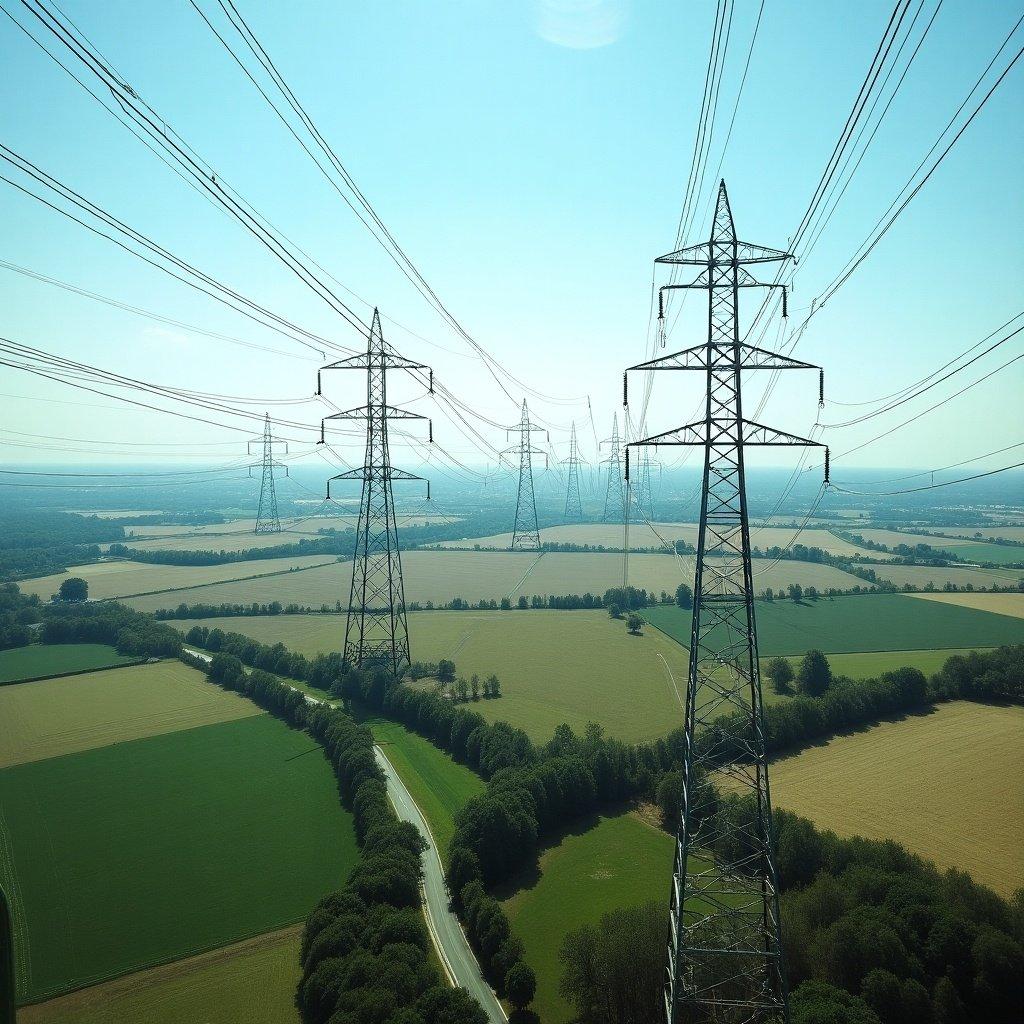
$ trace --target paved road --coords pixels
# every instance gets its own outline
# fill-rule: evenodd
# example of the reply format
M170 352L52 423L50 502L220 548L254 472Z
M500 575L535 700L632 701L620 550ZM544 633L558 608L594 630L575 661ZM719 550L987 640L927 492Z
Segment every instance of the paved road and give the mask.
M447 889L442 865L427 823L404 783L379 746L374 746L375 755L386 776L388 794L400 819L414 824L427 841L428 847L423 856L423 906L433 942L451 982L467 990L484 1009L491 1024L507 1024L507 1018L495 994L481 974L478 963L456 916L449 910ZM212 661L211 655L185 647L185 652L208 662ZM306 693L306 701L311 704L329 704Z
M469 992L483 1007L491 1024L507 1024L507 1019L495 994L481 974L479 966L457 918L449 909L447 892L442 865L427 823L401 779L379 746L375 746L375 755L386 775L388 792L399 818L415 825L427 840L428 847L423 856L424 882L424 908L432 937L451 980Z

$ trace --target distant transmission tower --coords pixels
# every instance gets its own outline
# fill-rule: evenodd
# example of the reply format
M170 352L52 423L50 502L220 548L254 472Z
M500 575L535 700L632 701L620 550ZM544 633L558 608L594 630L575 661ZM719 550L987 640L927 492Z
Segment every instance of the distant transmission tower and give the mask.
M511 550L539 550L541 546L536 508L532 470L532 454L547 454L541 450L532 447L530 433L544 429L531 425L525 398L522 405L521 420L516 426L508 428L507 433L514 431L519 432L519 442L501 453L500 455L519 454L519 479L515 520Z
M584 460L580 457L576 434L575 424L573 421L571 429L569 457L562 462L568 465L568 482L564 518L565 522L581 522L583 517L580 493L579 466Z
M636 511L641 522L653 521L653 500L651 482L650 458L647 449L643 448L640 453L639 464L636 475L636 480L632 487L633 500Z
M284 444L284 453L287 454L287 442L276 442L272 436L269 413L266 413L264 430L262 438L256 438L248 442L247 448L249 455L253 444L262 444L262 459L260 463L252 464L248 470L251 478L253 468L262 467L262 478L256 524L254 534L281 533L281 527L277 503L274 468L283 468L287 477L289 468L284 463L276 461L273 456L275 443Z
M785 260L785 252L737 241L724 181L719 187L711 240L660 257L656 263L702 267L693 283L665 285L659 293L659 318L664 319L664 291L677 288L703 288L709 292L709 327L707 343L635 366L631 370L696 370L706 376L705 416L701 420L633 443L639 445L690 445L704 448L703 489L698 541L685 724L683 800L673 868L665 1005L668 1024L711 1022L718 1024L777 1024L788 1020L788 995L783 962L773 832L764 731L743 453L748 445L803 446L815 443L743 418L741 398L741 371L813 368L808 364L741 343L738 324L738 289L761 286L743 266ZM728 776L747 800L745 814L729 813L718 805L710 779L720 772Z
M601 462L609 467L604 508L602 522L624 522L626 514L626 502L622 468L621 449L617 413L613 420L612 437L600 443L610 445L609 457Z
M345 634L343 661L346 666L382 665L397 675L410 663L409 644L400 553L392 491L392 480L417 480L422 478L391 466L388 442L388 420L427 418L387 404L386 371L390 369L427 369L424 364L413 362L388 349L382 336L379 314L375 308L366 352L325 366L321 369L364 369L367 376L367 405L329 415L322 420L320 443L324 443L324 422L335 419L366 421L366 446L363 466L334 476L328 482L328 500L331 480L362 480L362 491ZM319 373L317 395L321 394Z

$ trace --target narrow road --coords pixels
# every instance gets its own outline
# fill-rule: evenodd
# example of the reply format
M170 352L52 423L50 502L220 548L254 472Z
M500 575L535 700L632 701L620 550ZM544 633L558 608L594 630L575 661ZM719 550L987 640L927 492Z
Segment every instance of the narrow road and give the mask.
M415 824L429 845L423 856L423 904L429 930L451 981L469 992L483 1008L491 1024L507 1024L507 1018L495 994L481 974L477 961L457 918L449 909L449 901L442 865L428 825L408 790L380 747L375 745L375 755L386 776L389 796L400 819Z
M422 859L424 875L422 888L424 912L432 940L451 983L467 990L483 1008L491 1024L507 1024L508 1020L497 997L481 973L479 965L457 918L449 909L449 902L442 864L429 826L402 780L380 747L375 745L374 750L377 760L385 774L389 797L399 818L415 825L428 843ZM185 652L208 662L212 661L211 655L185 647ZM311 704L326 704L330 702L305 694L306 700Z

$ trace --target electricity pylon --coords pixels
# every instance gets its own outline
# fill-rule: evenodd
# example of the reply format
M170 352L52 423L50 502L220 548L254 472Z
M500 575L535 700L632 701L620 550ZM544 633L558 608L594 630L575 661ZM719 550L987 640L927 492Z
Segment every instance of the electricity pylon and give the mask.
M602 522L624 522L626 514L626 502L623 481L620 440L617 413L613 420L613 429L611 437L599 443L611 445L608 459L602 460L602 464L608 466L608 477Z
M650 462L649 453L645 447L640 454L636 483L632 486L633 501L641 522L653 522L653 503L651 483Z
M283 468L287 477L288 466L274 459L274 444L284 444L284 453L287 454L287 442L276 442L272 435L269 413L266 413L263 437L250 440L247 444L247 453L252 455L251 448L254 443L262 443L262 462L249 465L249 476L252 477L252 470L258 466L262 468L262 478L256 524L254 530L254 534L281 533L281 527L277 502L274 468Z
M579 465L586 461L580 456L578 446L574 420L571 427L569 457L562 462L568 465L568 482L565 508L563 517L566 522L581 522L583 517L580 493L579 472Z
M679 288L705 288L710 295L707 343L635 366L630 370L695 370L706 374L706 398L704 419L632 443L640 446L692 445L704 448L703 492L698 540L686 706L681 822L676 843L671 890L665 1009L668 1024L711 1022L718 1024L778 1024L788 1021L788 995L784 968L756 628L744 464L746 446L807 446L815 443L744 418L741 400L741 370L813 368L807 364L741 342L738 324L738 289L762 286L743 266L786 260L789 253L737 241L724 182L720 184L710 240L658 258L657 263L702 267L692 284L668 284L659 291L659 317L664 318L664 291ZM739 807L719 805L710 779L717 773L729 776L746 799Z
M500 455L519 454L519 479L515 520L511 550L539 550L541 546L536 508L532 470L532 454L544 454L547 461L547 453L532 446L530 436L531 432L545 429L531 425L527 405L524 398L521 413L521 420L516 426L507 428L506 434L516 430L519 434L519 443L503 451Z
M344 643L343 664L350 667L386 666L396 677L411 663L400 553L392 491L392 480L419 480L423 478L391 466L388 441L388 421L393 419L420 420L427 418L387 404L387 369L429 369L394 352L383 341L379 315L375 308L366 353L323 366L322 370L363 369L367 377L367 405L329 415L322 420L320 444L325 442L324 425L328 419L363 420L366 426L366 447L363 465L328 479L327 498L332 480L362 480L362 491ZM317 394L322 394L319 372Z

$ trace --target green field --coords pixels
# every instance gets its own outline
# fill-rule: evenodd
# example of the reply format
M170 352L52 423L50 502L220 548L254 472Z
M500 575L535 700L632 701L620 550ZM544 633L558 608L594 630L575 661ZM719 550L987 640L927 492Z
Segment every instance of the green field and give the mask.
M555 846L541 853L539 874L519 880L525 886L503 901L515 932L524 942L527 961L537 974L537 992L532 1008L545 1024L567 1024L573 1017L572 1009L557 992L562 969L558 954L566 934L586 923L596 923L607 912L656 900L666 903L666 928L668 918L667 903L673 851L673 839L631 814L601 818L586 831L569 833Z
M656 630L648 629L639 638L628 635L623 621L611 620L604 611L551 611L497 612L419 612L408 615L412 653L416 660L453 659L461 676L498 674L504 695L498 700L479 700L471 706L490 721L506 720L525 729L537 741L549 740L556 726L565 722L580 734L591 720L600 723L610 735L632 742L660 737L680 724L681 714L666 667L666 661L680 688L685 684L687 659L684 650ZM307 654L338 649L344 619L337 616L283 616L197 620L201 624L241 632L267 643L283 642L288 647ZM171 623L186 631L194 622L190 620Z
M138 658L121 655L109 645L84 643L80 644L33 644L29 646L0 651L0 684L92 670L134 663Z
M293 1000L300 975L299 956L301 929L294 927L111 981L20 1010L20 1024L180 1024L184 1022L206 1022L220 1024L298 1024L299 1016Z
M376 716L361 718L371 728L374 738L398 773L428 823L442 861L446 864L450 841L454 831L453 816L470 798L483 792L485 787L482 779L472 771L454 760L430 742L399 724Z
M1024 882L1024 708L956 702L940 706L928 714L886 723L809 748L771 765L772 796L775 804L808 817L821 826L845 836L857 834L876 839L892 838L944 868L960 868L1006 896Z
M258 707L243 697L211 685L201 673L174 659L160 662L92 672L70 678L58 678L0 687L0 768L31 761L35 761L164 733L262 714Z
M977 562L993 562L999 564L1024 562L1024 548L993 544L983 540L969 539L955 539L934 536L928 533L916 534L903 533L899 531L873 528L861 529L854 527L854 532L858 533L868 540L894 547L900 544L910 545L927 544L936 549L947 551L966 561Z
M834 675L858 679L876 678L879 674L905 667L914 667L929 675L939 671L950 656L969 653L968 649L938 649L931 650L868 652L864 653L830 653L827 657ZM796 669L803 656L792 655L787 658ZM761 658L762 678L768 658Z
M985 647L1024 642L1024 626L1019 619L955 605L921 601L905 595L869 595L844 597L797 604L791 601L757 602L756 607L760 655L800 655L815 646L827 653ZM658 607L645 610L647 620L683 644L690 643L691 613L674 607Z
M311 738L265 714L13 766L0 771L3 849L0 877L14 899L19 1001L31 1001L217 947L300 921L320 896L338 887L359 856L350 815L340 809L333 773Z

